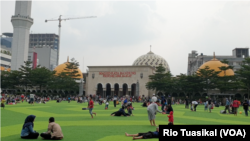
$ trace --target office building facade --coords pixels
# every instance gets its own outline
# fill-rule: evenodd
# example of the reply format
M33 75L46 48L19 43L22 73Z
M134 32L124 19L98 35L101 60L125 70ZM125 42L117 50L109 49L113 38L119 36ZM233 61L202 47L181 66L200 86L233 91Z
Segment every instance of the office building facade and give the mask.
M57 50L53 49L49 47L44 47L42 48L38 48L32 49L30 48L29 52L28 61L32 61L33 62L34 55L34 51L37 55L37 65L39 65L43 67L45 67L50 70L53 71L57 65L56 66L57 60Z

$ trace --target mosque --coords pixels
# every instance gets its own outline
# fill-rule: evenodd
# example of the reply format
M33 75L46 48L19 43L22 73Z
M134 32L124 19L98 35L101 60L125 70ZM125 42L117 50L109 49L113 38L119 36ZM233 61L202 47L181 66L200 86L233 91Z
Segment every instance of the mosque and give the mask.
M85 91L85 95L95 94L103 97L110 96L114 96L114 94L120 96L127 95L134 96L138 95L151 96L154 92L146 89L146 83L149 82L149 75L153 74L157 66L159 66L161 63L168 73L170 70L169 66L166 60L162 57L153 53L154 52L150 51L148 53L139 57L135 60L131 66L88 66L88 71L86 75L86 82L84 83ZM63 72L65 72L66 64L70 62L68 61L60 65L55 68L56 74ZM79 76L74 79L83 79L83 75L78 67L78 72Z
M154 92L146 89L146 83L150 81L149 79L149 75L153 75L154 71L155 71L156 67L162 64L166 71L166 72L170 72L170 68L166 60L162 57L153 53L154 52L150 51L148 53L139 57L135 60L131 66L88 66L89 70L87 73L86 82L86 94L95 94L103 96L112 96L115 94L119 96L129 95L132 96L137 96L141 95L148 96L152 96Z

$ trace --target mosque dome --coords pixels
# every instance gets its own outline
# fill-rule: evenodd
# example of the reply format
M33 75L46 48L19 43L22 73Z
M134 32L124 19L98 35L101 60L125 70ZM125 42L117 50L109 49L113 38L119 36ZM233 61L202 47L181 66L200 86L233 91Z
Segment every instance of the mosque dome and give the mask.
M225 72L220 70L219 67L226 66L224 67L228 67L228 65L223 63L217 59L215 58L215 54L214 57L214 58L200 66L198 70L201 69L205 69L206 65L207 66L211 69L210 70L212 69L216 71L222 71L217 75L221 77L226 76L232 76L234 75L234 71L231 69L229 69L226 71Z
M169 66L166 60L162 57L153 53L151 50L150 52L149 52L146 54L141 56L134 61L133 66L137 66L146 65L152 66L153 68L157 68L156 67L160 65L158 64L162 64L162 65L166 70L166 72L169 72L170 70Z
M57 66L54 70L55 72L56 70L56 75L61 73L62 72L66 72L68 71L64 70L67 66L68 63L69 65L69 60L68 58L67 62L64 63ZM76 73L80 75L74 78L79 78L79 79L83 78L83 76L81 71L78 67L78 73Z
M9 67L8 69L2 66L1 65L1 70L0 71L6 71L10 72L11 69Z
M1 71L4 71L5 69L2 65L1 67Z

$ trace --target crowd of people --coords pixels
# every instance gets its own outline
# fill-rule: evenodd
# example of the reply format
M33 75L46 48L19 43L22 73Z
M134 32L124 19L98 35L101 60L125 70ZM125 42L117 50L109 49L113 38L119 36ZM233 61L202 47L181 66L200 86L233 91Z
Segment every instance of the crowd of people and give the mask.
M143 102L142 107L147 107L148 120L149 120L151 126L156 126L155 118L157 112L163 114L168 114L168 125L174 125L174 113L173 109L172 104L178 104L182 102L182 100L178 100L181 102L175 102L173 98L167 97L162 96L161 98L155 96L155 93L152 98L147 98L143 96L138 98L126 96L120 97L116 95L113 97L102 98L99 96L92 95L88 96L80 97L75 96L71 97L72 96L62 98L56 97L41 97L30 94L29 96L20 95L16 96L10 95L1 95L1 107L5 107L4 103L8 104L12 103L13 104L19 103L25 101L32 105L35 103L45 103L51 100L55 100L59 103L62 101L68 101L68 103L73 100L79 103L83 103L88 102L88 106L87 108L92 119L97 112L93 112L95 102L100 105L105 104L105 110L107 110L111 101L115 107L121 103L121 108L117 111L110 114L112 116L123 116L125 117L134 116L132 111L135 110L131 103L138 102ZM210 113L215 106L216 101L212 101L210 97L207 97L203 103L200 99L189 100L188 95L183 101L185 108L195 112L198 105L204 104L204 111L209 111ZM239 106L242 105L246 116L248 116L249 106L250 101L246 100L242 103L235 98L233 100L226 98L225 109L220 112L224 113L237 115ZM55 121L54 116L49 119L48 131L40 134L40 136L44 139L63 139L63 136L61 128ZM21 133L21 138L28 139L34 139L38 138L39 134L33 130L35 117L34 115L29 115L25 120ZM125 133L126 136L131 136L135 139L159 138L159 129L157 126L156 131L152 131L144 133L131 134ZM157 109L160 105L161 109Z

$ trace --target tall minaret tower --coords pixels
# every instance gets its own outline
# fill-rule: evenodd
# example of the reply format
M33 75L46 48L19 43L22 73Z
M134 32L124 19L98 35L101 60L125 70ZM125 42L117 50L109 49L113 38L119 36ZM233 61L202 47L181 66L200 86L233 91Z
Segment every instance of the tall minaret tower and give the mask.
M31 1L16 1L15 10L15 14L16 15L12 16L11 20L14 30L13 34L12 47L11 69L12 70L17 70L24 64L25 63L23 62L28 60L28 55L30 27L31 27L33 23L33 19L31 17Z

